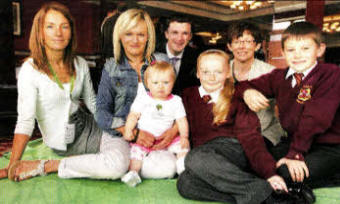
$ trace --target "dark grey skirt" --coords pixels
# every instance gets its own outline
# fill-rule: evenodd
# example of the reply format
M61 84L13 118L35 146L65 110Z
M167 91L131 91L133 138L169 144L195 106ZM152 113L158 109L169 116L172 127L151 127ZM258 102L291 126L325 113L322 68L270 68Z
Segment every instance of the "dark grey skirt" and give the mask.
M75 155L95 153L99 152L102 135L102 130L98 126L94 118L93 114L84 109L83 107L79 106L78 110L69 117L69 123L75 124L75 138L73 143L67 145L67 150L65 151L58 150L52 149L55 153L61 156L70 156Z

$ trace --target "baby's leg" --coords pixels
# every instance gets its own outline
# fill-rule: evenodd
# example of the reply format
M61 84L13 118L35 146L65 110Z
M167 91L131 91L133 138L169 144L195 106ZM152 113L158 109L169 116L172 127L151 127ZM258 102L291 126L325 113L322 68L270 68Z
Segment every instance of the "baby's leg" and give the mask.
M177 173L179 176L185 169L184 163L185 157L189 150L188 148L182 148L180 142L180 138L179 136L175 138L173 142L169 145L168 150L173 153L176 154L177 159L176 163Z
M129 169L130 171L134 171L139 172L142 166L143 162L142 160L132 159L131 157Z
M128 185L132 187L134 187L138 184L141 183L141 179L139 175L139 172L142 167L143 161L146 155L149 151L148 149L144 147L137 144L131 144L131 151L130 153L131 157L130 161L129 172L123 176L121 180Z
M139 172L142 167L143 161L146 156L150 151L149 149L137 144L131 144L131 150L130 155L131 159L130 161L130 165L129 169L132 170Z

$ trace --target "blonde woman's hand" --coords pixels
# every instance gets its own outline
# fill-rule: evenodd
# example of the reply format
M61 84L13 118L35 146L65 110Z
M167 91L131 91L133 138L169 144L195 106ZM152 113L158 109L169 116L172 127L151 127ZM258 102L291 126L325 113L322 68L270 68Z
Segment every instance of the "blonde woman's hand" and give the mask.
M138 136L137 135L137 139L136 143L145 147L150 147L154 144L155 138L151 133L141 130L140 129Z
M152 149L157 150L163 149L167 147L173 140L177 135L177 129L175 132L174 128L170 128L167 130L159 137L156 139L160 142L156 144L152 147Z
M267 108L269 105L269 101L263 94L258 91L254 89L247 89L244 93L243 98L245 102L250 109L255 112L258 112L259 110Z

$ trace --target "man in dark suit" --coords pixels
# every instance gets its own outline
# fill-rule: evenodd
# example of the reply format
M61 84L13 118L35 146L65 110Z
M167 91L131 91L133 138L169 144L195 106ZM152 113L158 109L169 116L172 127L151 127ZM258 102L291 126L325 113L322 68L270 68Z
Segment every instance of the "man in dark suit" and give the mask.
M167 29L165 32L165 36L167 40L166 44L161 46L157 51L161 52L166 53L170 60L170 62L174 67L177 76L175 84L173 89L173 93L180 94L184 88L200 84L196 76L196 62L198 54L194 49L188 46L188 44L192 37L192 27L191 22L187 19L183 17L174 17L167 20Z

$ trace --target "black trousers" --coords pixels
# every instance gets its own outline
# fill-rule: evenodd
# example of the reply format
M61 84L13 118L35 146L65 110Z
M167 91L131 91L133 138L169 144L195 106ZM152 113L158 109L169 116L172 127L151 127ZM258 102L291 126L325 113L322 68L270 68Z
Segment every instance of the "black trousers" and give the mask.
M340 185L340 181L336 179L340 174L340 144L318 144L314 143L311 147L309 151L305 156L305 161L307 166L309 170L310 176L303 181L307 184L313 188L324 187L329 186ZM285 139L276 146L267 148L276 160L278 160L286 155L288 152L290 144L290 140ZM287 183L291 183L292 182L287 168L285 167L279 169L279 174L284 178Z
M218 201L231 203L235 203L253 204L260 203L266 199L272 192L272 188L267 181L259 177L250 169L249 164L241 146L236 139L223 137L219 137L205 144L190 151L186 157L185 162L186 170L178 177L177 187L181 195L186 198L197 200L203 200Z

